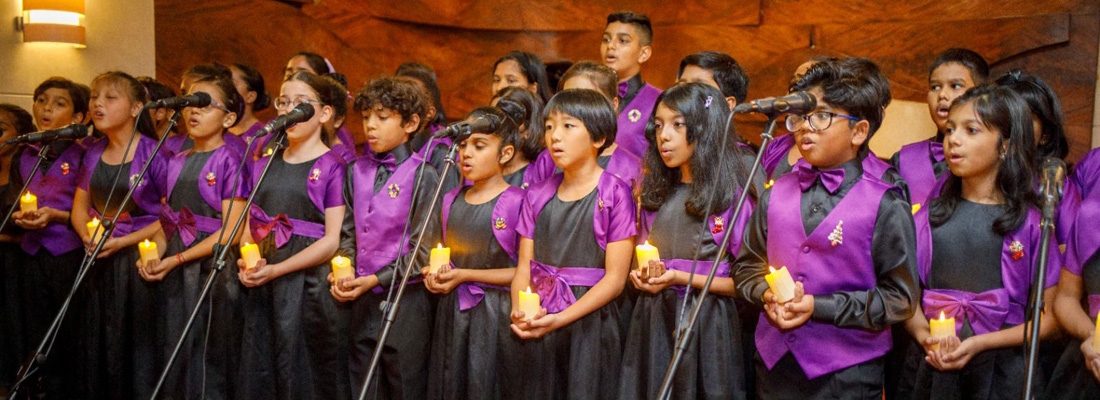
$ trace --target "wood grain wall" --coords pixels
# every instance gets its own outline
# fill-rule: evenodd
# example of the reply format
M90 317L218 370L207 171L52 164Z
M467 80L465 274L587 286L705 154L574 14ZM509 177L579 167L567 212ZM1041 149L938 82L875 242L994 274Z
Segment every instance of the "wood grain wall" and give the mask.
M672 85L681 57L702 50L724 51L735 57L751 76L749 98L782 94L793 68L814 55L865 56L875 60L890 77L894 98L924 102L929 63L938 52L950 47L968 47L982 54L992 63L995 75L1017 67L1040 74L1060 95L1066 114L1073 161L1088 151L1091 135L1100 33L1100 2L1093 0L958 0L951 2L928 0L722 0L609 0L594 2L568 2L557 0L413 0L391 1L336 0L156 0L157 78L178 87L179 75L190 65L209 61L242 62L255 66L268 78L267 89L277 92L286 58L300 49L327 55L337 70L346 74L353 92L371 77L392 73L401 62L416 60L432 65L438 72L447 114L454 120L489 99L490 68L495 60L513 48L537 53L545 62L599 58L598 46L607 13L624 8L648 14L654 22L654 56L644 65L643 76L658 87ZM759 121L738 120L738 128L755 141ZM358 119L352 118L349 126L358 134Z

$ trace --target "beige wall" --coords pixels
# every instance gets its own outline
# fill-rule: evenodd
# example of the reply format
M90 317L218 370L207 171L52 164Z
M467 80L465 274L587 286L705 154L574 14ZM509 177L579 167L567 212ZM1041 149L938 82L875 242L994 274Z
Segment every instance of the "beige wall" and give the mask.
M123 70L136 76L143 75L153 76L155 72L154 9L153 0L86 0L87 48L77 49L69 45L22 42L22 32L16 31L12 22L22 11L22 0L0 1L0 52L0 102L11 102L29 109L31 102L31 94L38 83L51 76L62 76L87 84L99 73L110 70Z

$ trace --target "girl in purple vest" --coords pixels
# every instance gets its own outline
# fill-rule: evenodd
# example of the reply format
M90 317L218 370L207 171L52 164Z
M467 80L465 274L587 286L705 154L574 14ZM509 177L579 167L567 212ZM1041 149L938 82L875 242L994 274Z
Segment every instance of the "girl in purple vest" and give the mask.
M162 353L158 370L163 369L198 299L206 278L214 264L213 249L218 240L227 245L236 241L222 233L223 215L231 228L243 212L248 183L237 174L242 154L226 145L222 138L235 123L244 105L229 76L219 75L200 79L189 88L189 92L205 92L213 98L210 106L185 109L187 132L194 146L169 158L165 176L158 180L164 183L165 202L161 204L159 216L167 241L163 258L137 263L139 275L147 281L160 281L156 322L159 331L158 346ZM201 327L190 332L164 388L182 398L225 398L235 373L240 344L239 311L240 283L234 273L219 273L210 295L205 300L209 305L199 314L194 326ZM230 215L224 215L231 205Z
M1055 286L1058 273L1048 274L1046 282L1032 282L1040 252L1040 220L1034 187L1035 151L1030 114L1026 102L1014 92L997 86L980 86L968 91L953 102L945 125L944 150L950 172L938 197L914 216L917 222L919 276L923 292L919 311L905 325L923 349L913 348L910 357L925 358L916 372L912 398L1013 398L1022 395L1025 358L1019 348L1023 345L1025 309L1032 284ZM957 336L931 338L928 320L942 315L955 319ZM1053 332L1057 325L1048 310L1040 328L1043 338ZM1061 265L1061 256L1052 243L1048 266ZM1053 288L1045 293L1045 303L1053 305Z
M891 347L891 325L911 318L919 294L915 279L915 239L910 207L899 190L866 173L858 156L866 151L872 128L882 121L879 81L854 73L852 63L826 62L812 67L795 86L818 98L816 109L805 115L790 115L787 122L797 129L794 139L802 157L791 173L781 176L762 197L753 212L737 259L736 292L745 300L763 308L756 330L756 396L766 399L817 398L881 398L884 378L884 356ZM793 300L780 302L764 279L770 268L787 268L796 288Z
M553 171L553 163L545 149L545 141L543 140L542 111L544 104L536 95L522 88L512 87L506 87L496 94L492 102L493 106L497 107L519 125L514 140L514 155L503 167L502 173L507 183L525 190L531 185L540 182L551 175ZM540 160L550 161L547 163L535 163Z
M491 399L500 398L497 368L498 339L509 333L507 319L511 306L507 292L514 275L518 246L516 228L525 191L506 182L502 175L502 168L515 153L514 141L518 125L500 110L492 107L482 107L472 111L468 118L495 115L503 121L496 131L475 134L458 145L461 158L459 166L464 178L474 183L447 193L442 200L442 228L444 245L451 249L451 264L442 266L436 274L429 274L427 266L421 270L427 290L440 295L432 341L432 350L428 380L428 397L434 399Z
M601 169L596 160L599 153L614 142L616 132L614 110L606 97L596 91L569 89L554 95L544 112L547 142L556 165L564 171L528 189L517 230L521 236L518 267L512 284L511 335L501 341L501 386L506 398L614 398L618 391L623 331L619 306L615 302L625 285L636 231L633 202L628 184ZM541 311L529 316L518 307L519 291L537 292L541 298Z
M410 136L419 130L427 109L428 99L415 84L406 79L385 77L372 80L357 96L354 108L361 113L369 150L349 166L342 193L349 210L344 219L341 252L351 259L356 269L355 277L336 281L330 276L332 296L338 301L351 303L350 353L343 353L350 363L350 379L355 394L360 393L372 353L376 348L385 313L381 306L395 292L411 253L416 258L415 265L426 266L429 259L429 249L439 242L438 214L428 215L427 209L438 183L438 174L409 144ZM419 282L420 268L413 268L408 286L403 294L395 324L387 339L375 381L370 383L372 393L380 398L395 399L422 399L426 397L429 352L434 306L429 293ZM421 247L412 249L423 225L426 233Z
M286 130L285 146L253 163L250 175L252 190L257 192L241 242L258 243L262 258L252 267L239 260L239 278L244 287L243 335L238 380L235 384L239 398L346 398L350 396L347 378L346 351L347 311L326 293L328 266L339 245L340 226L346 208L340 195L346 164L322 141L324 124L333 114L332 103L343 99L332 99L326 83L318 76L308 72L291 73L274 104L280 113L286 113L301 103L309 103L316 109L313 117ZM265 179L257 188L257 181L269 157L275 158Z
M250 139L263 127L263 123L254 114L264 110L271 104L271 99L266 90L263 76L254 68L248 65L240 63L230 64L233 82L245 105L243 114L239 117L239 122L230 129L232 133L246 139Z
M927 99L930 115L937 128L937 132L932 138L903 146L890 161L907 184L910 201L914 206L926 203L938 194L935 190L940 179L947 170L944 160L942 139L949 110L953 100L972 87L983 84L989 78L989 66L982 56L971 50L959 48L951 48L938 55L929 69L929 88Z
M156 143L151 119L137 118L147 100L144 88L138 80L123 72L106 72L92 81L90 112L96 129L104 136L90 141L82 159L71 215L71 223L89 250L95 246L87 224L95 218L104 221L113 217L119 208L123 211L110 238L106 242L82 285L85 291L87 308L79 313L84 319L81 347L86 383L85 392L109 398L150 396L157 375L155 370L156 334L153 325L141 322L155 315L154 299L155 286L141 279L134 266L139 258L138 243L161 233L157 216L164 193L156 179L162 175L167 161L163 153L153 154ZM144 179L137 180L142 168L149 159L153 161ZM123 205L122 201L130 187L136 187L132 198ZM102 223L98 231L103 233Z
M1053 373L1045 397L1052 399L1073 399L1100 398L1100 346L1096 346L1096 319L1100 311L1100 230L1095 229L1095 223L1100 217L1100 150L1094 149L1080 160L1067 184L1072 181L1079 191L1080 206L1067 243L1065 268L1061 273L1054 305L1054 313L1060 324L1072 338Z
M630 282L643 293L636 300L624 347L623 373L619 394L620 399L652 398L656 396L675 347L676 331L681 320L680 309L690 275L694 297L704 283L724 236L732 233L725 257L719 261L719 269L692 342L674 381L674 398L746 398L740 320L734 299L735 291L733 279L729 277L731 263L741 243L741 236L755 200L749 199L738 220L732 221L733 209L754 160L750 151L730 137L722 148L729 108L719 90L701 83L682 83L667 89L659 98L647 138L652 145L646 160L649 172L643 180L640 243L644 240L658 248L662 261L646 266L652 273L642 274L637 268L630 272Z
M12 161L8 186L13 199L26 180L31 178L27 191L37 196L38 211L23 213L17 209L9 223L22 229L22 239L18 247L3 256L19 267L17 271L21 288L7 287L3 289L6 295L19 296L16 304L28 305L20 309L36 311L22 313L22 324L16 323L15 314L7 317L13 328L21 325L25 345L32 346L44 335L56 313L71 289L84 253L80 237L68 222L84 149L83 144L76 140L60 140L52 142L38 171L33 178L29 176L37 160L42 144L26 145ZM34 89L34 121L39 130L59 129L74 123L82 123L87 115L90 92L88 87L60 77L51 77ZM76 337L73 329L63 330L51 358L52 365L62 366L56 370L59 374L51 377L46 392L63 395L72 394L75 371L71 368ZM22 350L18 362L26 356ZM9 280L5 283L15 284L16 280Z

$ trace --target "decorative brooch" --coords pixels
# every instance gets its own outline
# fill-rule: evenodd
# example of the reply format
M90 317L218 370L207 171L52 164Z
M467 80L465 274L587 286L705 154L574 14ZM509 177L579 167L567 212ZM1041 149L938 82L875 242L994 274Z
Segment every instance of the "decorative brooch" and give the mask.
M395 200L398 196L400 192L400 187L395 183L393 183L388 186L387 192L390 198Z
M604 202L601 197L600 199L598 196L598 209L602 211L605 207Z
M129 184L131 187L136 186L140 186L140 183L136 183L138 178L139 174L134 174L130 176L129 180Z
M918 213L922 206L920 203L916 203L918 204L913 204L911 210L911 211L914 216L917 212Z
M714 216L713 221L714 225L712 229L712 234L716 234L721 233L724 229L724 219L719 216Z
M60 165L62 175L67 175L71 172L70 168L71 168L69 163L65 162Z
M497 217L494 224L495 229L500 230L502 230L507 228L506 221L504 217Z
M207 182L208 186L214 186L216 183L216 177L215 173L211 171L207 173L205 177Z
M1013 260L1018 260L1024 256L1024 248L1022 242L1015 240L1010 243L1009 249L1012 253L1011 256Z
M628 112L628 116L631 122L638 122L641 117L641 112L637 109L633 109Z
M830 244L834 247L843 243L843 234L842 229L843 221L841 220L827 238L830 240Z
M321 170L318 168L314 168L311 172L310 177L309 175L308 180L312 181L316 181L319 180L321 174Z
M773 185L774 187L775 182L774 180L769 180L764 184L764 188L766 189L770 189Z
M520 187L522 189L528 189L526 188L530 185L529 184L528 182L523 182Z

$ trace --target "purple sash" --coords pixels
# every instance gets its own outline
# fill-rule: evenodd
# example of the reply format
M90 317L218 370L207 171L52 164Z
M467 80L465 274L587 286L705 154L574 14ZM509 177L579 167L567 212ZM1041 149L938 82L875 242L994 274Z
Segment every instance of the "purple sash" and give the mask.
M1009 312L1009 303L1008 292L1002 288L977 294L961 291L942 289L927 289L923 291L922 306L926 317L930 319L938 317L941 311L949 317L956 318L956 330L962 327L963 321L959 316L965 316L966 320L970 322L975 335L999 331L1006 322Z
M26 189L37 196L39 207L47 207L62 211L71 211L73 198L77 184L84 148L81 143L74 143L61 153L48 169L40 169ZM83 247L80 237L68 222L55 221L49 223L42 229L24 231L20 245L27 254L35 254L44 246L52 255L57 256ZM19 156L19 173L25 183L38 160L37 155L38 149L33 146L27 146Z
M274 241L277 248L281 248L288 242L292 235L296 235L318 239L324 237L325 229L323 224L295 219L291 219L284 214L279 214L273 217L265 213L260 206L253 204L250 214L250 226L253 239L258 242L274 233Z
M485 289L493 289L505 292L510 292L510 288L503 286L489 284L481 282L464 282L454 289L457 294L459 302L459 310L464 311L468 310L478 305L483 299L485 295ZM452 262L451 269L458 269Z
M121 237L140 230L152 223L157 221L158 215L145 215L137 217L131 217L130 213L124 211L115 222L115 227L112 233L111 237ZM89 217L97 218L104 222L110 218L104 218L95 208L90 208L89 213Z
M645 135L645 128L656 105L656 101L662 91L647 83L640 89L631 102L624 107L618 117L617 124L617 134L615 140L620 149L628 151L639 157L644 156L649 145Z
M539 294L542 307L546 309L548 313L560 313L578 300L569 288L573 286L591 287L598 283L605 274L605 270L601 268L574 268L550 266L531 259L530 264L532 289Z
M491 221L486 221L488 226L493 226L492 231L498 243L513 262L517 259L518 237L516 227L518 223L520 208L525 192L519 188L511 186L500 194L494 207ZM511 288L477 282L463 282L456 290L459 296L460 310L465 311L479 304L484 296L484 288L490 288L509 292ZM446 242L447 226L451 207L462 188L457 188L444 195L441 214L442 218L441 226L444 243ZM452 263L451 268L458 268Z
M185 206L177 213L167 204L162 204L161 212L159 214L162 228L169 239L171 239L175 233L179 232L182 242L188 247L195 241L197 232L201 232L211 234L217 231L221 226L221 220L209 217L198 215L194 215L190 209Z

